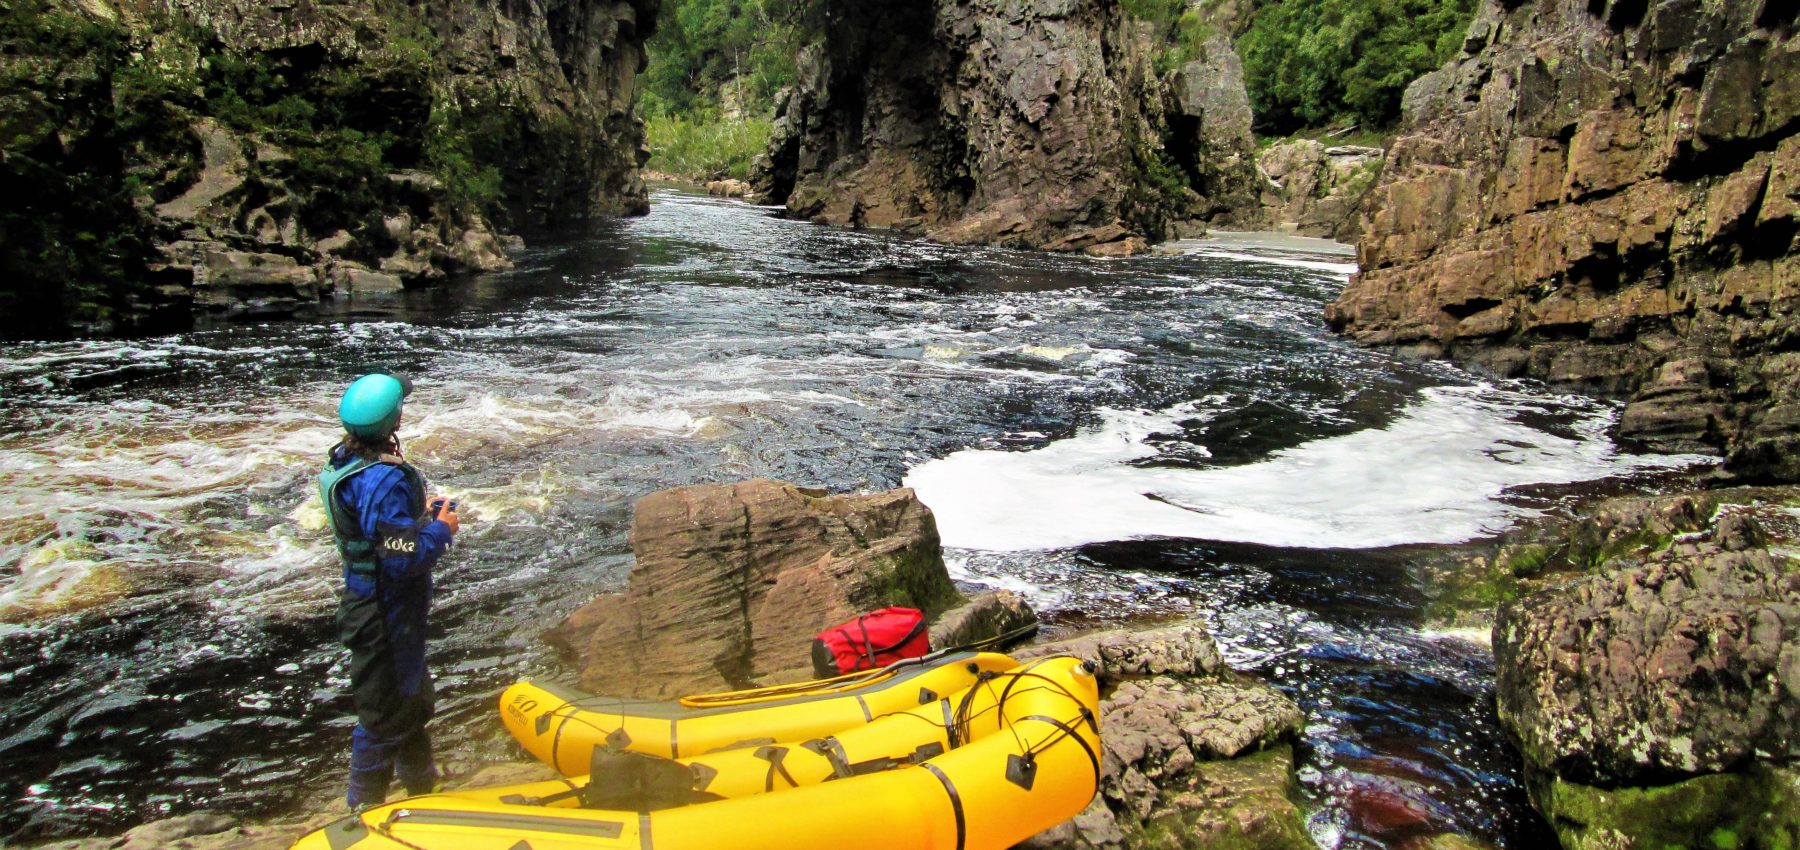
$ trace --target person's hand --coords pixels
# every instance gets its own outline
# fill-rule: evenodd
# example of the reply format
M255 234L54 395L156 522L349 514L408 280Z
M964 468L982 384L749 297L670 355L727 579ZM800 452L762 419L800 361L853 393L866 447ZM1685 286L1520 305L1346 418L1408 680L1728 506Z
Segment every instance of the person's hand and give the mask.
M432 517L437 520L444 522L450 529L453 535L459 531L458 503L453 500L449 500L443 497L436 497L431 500L429 505Z

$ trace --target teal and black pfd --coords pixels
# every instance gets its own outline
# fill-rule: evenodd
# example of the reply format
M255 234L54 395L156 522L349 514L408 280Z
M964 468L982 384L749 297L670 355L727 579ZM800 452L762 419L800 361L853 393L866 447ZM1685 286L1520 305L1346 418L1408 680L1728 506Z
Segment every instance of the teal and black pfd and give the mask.
M398 467L405 476L411 498L409 513L413 518L423 517L426 511L424 478L413 466L398 457L384 454L377 459L356 458L342 466L334 467L329 464L319 475L320 497L334 534L338 550L350 572L371 576L379 571L379 559L383 554L379 549L377 541L366 536L354 517L347 511L340 496L340 488L359 473L379 464L388 464Z
M410 513L415 519L424 516L426 487L423 477L416 469L397 456L384 454L375 459L357 457L338 467L335 456L319 474L319 490L322 503L333 530L338 548L350 572L373 576L377 572L381 555L376 541L366 536L356 520L346 509L340 494L341 488L356 475L378 464L397 466L405 476L411 498ZM411 382L382 372L360 377L348 387L339 403L339 415L346 432L361 441L372 443L386 440L397 427L404 399L412 389Z

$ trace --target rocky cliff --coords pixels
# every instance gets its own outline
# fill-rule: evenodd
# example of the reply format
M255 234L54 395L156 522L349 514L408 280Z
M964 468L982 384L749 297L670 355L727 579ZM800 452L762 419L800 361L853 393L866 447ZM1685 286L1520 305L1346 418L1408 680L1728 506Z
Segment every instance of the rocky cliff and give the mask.
M657 0L513 2L241 0L23 0L0 13L0 120L7 128L0 182L7 195L0 306L11 332L41 333L67 319L97 329L130 324L157 310L179 323L193 311L226 315L292 313L331 295L391 290L461 271L505 267L505 242L496 232L578 228L599 217L644 212L646 195L636 176L642 132L631 111L632 86L657 9Z
M759 192L803 218L839 225L896 229L947 241L1111 254L1134 252L1163 237L1171 220L1260 210L1248 104L1237 59L1225 37L1196 30L1183 35L1126 14L1119 4L1094 0L984 0L895 4L818 0L808 7L816 42L800 60L800 82L779 105L770 151L753 176Z
M1452 358L1508 375L1522 375L1629 398L1620 434L1658 449L1725 451L1730 469L1750 478L1800 479L1800 326L1793 315L1800 299L1800 46L1794 34L1800 6L1781 0L1717 3L1698 0L1487 0L1467 33L1463 58L1415 82L1406 92L1404 128L1389 149L1359 237L1361 271L1327 312L1330 323L1362 342Z
M1297 139L1272 144L1258 155L1258 165L1267 181L1262 200L1267 220L1276 230L1296 232L1300 235L1354 242L1361 227L1360 207L1380 170L1382 149L1351 145L1327 145L1315 140Z

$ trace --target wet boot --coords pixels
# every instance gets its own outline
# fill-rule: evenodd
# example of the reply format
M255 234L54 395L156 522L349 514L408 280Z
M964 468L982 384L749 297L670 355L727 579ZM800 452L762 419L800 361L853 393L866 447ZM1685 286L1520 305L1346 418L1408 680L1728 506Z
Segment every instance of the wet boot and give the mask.
M419 729L409 736L399 745L395 760L398 777L409 796L437 793L443 790L441 774L432 757L430 735L425 729Z

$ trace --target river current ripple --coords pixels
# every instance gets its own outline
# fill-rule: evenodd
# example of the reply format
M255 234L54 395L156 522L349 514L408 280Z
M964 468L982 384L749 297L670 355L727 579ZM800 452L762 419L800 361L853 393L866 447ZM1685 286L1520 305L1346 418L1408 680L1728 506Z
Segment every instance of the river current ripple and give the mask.
M1529 486L1616 478L1674 461L1619 455L1606 439L1610 406L1359 349L1328 333L1318 316L1351 271L1343 255L1211 242L1186 256L1109 261L938 244L792 223L755 206L657 191L649 217L619 222L590 240L527 251L515 271L348 305L308 320L211 328L165 338L0 345L0 835L15 841L103 833L196 808L250 815L278 812L340 783L351 722L343 658L330 628L338 570L310 481L335 432L331 405L347 380L374 367L405 370L419 383L401 432L409 456L468 510L460 545L441 568L430 662L439 679L438 750L453 766L518 754L494 720L493 696L518 676L558 670L535 634L626 574L631 500L664 487L765 476L846 491L914 485L936 512L959 580L1025 591L1061 627L1181 615L1205 618L1235 664L1271 678L1307 710L1300 771L1314 835L1325 847L1397 847L1418 836L1457 831L1513 848L1546 841L1492 712L1492 659L1480 644L1421 630L1408 552L1490 533L1549 503Z

